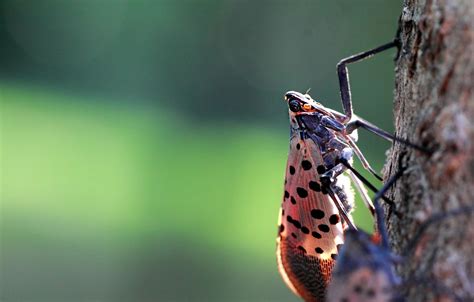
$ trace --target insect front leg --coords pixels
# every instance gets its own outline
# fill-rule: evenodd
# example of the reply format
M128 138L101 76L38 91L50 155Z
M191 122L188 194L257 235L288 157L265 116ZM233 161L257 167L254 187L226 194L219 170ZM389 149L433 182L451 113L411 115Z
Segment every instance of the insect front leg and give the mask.
M426 153L433 153L425 148L412 143L404 139L398 137L374 125L359 117L354 115L353 110L349 77L347 66L349 64L358 62L368 58L376 54L394 47L399 47L399 42L396 38L396 40L378 47L343 59L337 64L337 72L339 80L340 91L341 99L345 117L342 118L342 123L347 124L347 133L350 133L359 127L363 128L372 133L390 141L396 141ZM350 120L356 117L353 121Z
M373 168L372 168L367 160L363 154L355 143L350 136L346 135L344 137L352 148L362 164L364 168L377 178L378 180L383 181L382 177L379 176Z
M341 100L344 111L345 117L343 121L344 125L345 124L350 121L353 115L353 110L348 70L346 66L348 64L358 62L386 50L398 45L397 41L393 41L379 47L351 56L340 61L337 65L337 71L339 80Z

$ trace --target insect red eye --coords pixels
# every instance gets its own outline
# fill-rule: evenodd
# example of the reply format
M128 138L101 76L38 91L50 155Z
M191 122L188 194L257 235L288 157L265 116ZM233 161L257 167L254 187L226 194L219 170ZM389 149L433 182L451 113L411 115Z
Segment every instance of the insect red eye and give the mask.
M289 103L289 109L293 112L299 112L301 109L300 103L296 100L291 100Z

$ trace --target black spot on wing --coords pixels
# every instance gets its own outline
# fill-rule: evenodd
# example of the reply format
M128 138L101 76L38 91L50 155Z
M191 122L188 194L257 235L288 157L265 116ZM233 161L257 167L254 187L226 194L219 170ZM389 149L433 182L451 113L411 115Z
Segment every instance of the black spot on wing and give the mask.
M309 188L314 191L319 192L321 191L321 187L320 184L315 181L310 181L309 184Z
M292 221L292 222L294 226L298 229L302 228L301 227L301 223L299 221L295 220Z
M311 216L315 219L320 219L324 218L325 214L324 211L323 211L319 209L315 209L311 210Z
M324 253L323 249L319 247L316 247L315 249L316 253L320 254Z
M296 200L292 195L290 199L292 204L296 204Z
M321 232L328 233L330 230L329 226L325 224L322 224L318 225L318 228Z
M339 215L335 214L334 214L330 216L329 221L331 224L335 225L339 222L340 218L339 220Z
M307 190L301 187L297 187L296 191L297 191L298 196L302 198L306 198L308 195L308 194Z
M327 187L323 186L321 187L321 191L324 195L328 194L328 190Z
M317 239L321 239L322 237L322 235L317 232L313 231L312 234L313 237Z
M324 174L322 173L326 172L326 167L322 165L319 165L317 168L318 175L319 174Z
M303 160L301 163L302 168L307 171L308 169L309 171L312 167L312 166L311 162L307 160Z
M294 175L296 171L295 169L296 168L290 165L289 168L289 173L292 175Z

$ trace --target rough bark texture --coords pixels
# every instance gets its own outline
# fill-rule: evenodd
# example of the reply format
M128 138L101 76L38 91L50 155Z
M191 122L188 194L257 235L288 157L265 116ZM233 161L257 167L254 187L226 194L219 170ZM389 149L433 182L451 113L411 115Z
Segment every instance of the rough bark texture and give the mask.
M435 150L430 156L398 144L392 149L385 167L385 177L395 174L399 163L412 168L396 185L390 193L403 217L399 218L391 214L387 219L391 241L396 253L403 253L413 236L423 223L434 214L444 212L464 206L474 206L474 97L473 93L474 77L474 0L405 0L400 23L402 48L396 63L395 117L397 135ZM432 225L416 243L416 247L398 269L405 280L403 286L409 301L474 301L474 214L468 214L447 218Z

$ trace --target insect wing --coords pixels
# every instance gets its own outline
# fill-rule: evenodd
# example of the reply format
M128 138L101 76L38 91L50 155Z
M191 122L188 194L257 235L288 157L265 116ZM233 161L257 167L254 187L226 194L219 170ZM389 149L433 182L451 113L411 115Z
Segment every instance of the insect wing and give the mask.
M297 135L293 135L290 141L290 149L286 172L285 189L279 220L279 235L277 239L277 254L279 270L286 284L298 295L307 301L324 301L326 287L331 277L331 272L334 266L338 248L343 242L343 235L344 227L340 218L338 210L327 193L323 191L319 182L318 166L323 165L323 160L318 146L310 139L302 139ZM345 176L341 175L341 181Z

